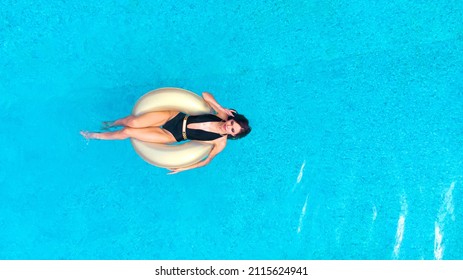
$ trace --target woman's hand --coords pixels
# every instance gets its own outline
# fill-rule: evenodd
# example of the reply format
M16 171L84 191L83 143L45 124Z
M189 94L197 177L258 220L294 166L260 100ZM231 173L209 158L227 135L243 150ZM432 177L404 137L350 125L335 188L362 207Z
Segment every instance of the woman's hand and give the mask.
M233 117L236 112L235 110L231 110L226 108L220 107L219 110L229 116Z
M170 168L166 168L171 171L166 175L170 175L185 171L186 170L194 169L195 168L202 167L208 164L216 154L217 154L225 147L224 145L218 150L217 151L217 146L215 143L214 146L210 153L208 157L202 161L192 165L184 167L175 168L175 167Z
M171 175L176 174L183 171L190 169L188 168L167 168L172 172L170 172L166 175Z
M202 95L203 95L203 99L217 112L219 117L225 120L227 115L233 117L236 112L236 111L224 108L219 104L211 94L207 92L203 92Z

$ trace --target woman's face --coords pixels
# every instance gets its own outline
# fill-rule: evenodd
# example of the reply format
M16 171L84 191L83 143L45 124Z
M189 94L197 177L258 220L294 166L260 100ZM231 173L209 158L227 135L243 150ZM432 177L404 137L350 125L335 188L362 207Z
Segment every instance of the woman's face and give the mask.
M221 126L221 128L224 132L224 134L226 134L234 136L240 132L241 130L241 126L233 119L231 119L227 121Z

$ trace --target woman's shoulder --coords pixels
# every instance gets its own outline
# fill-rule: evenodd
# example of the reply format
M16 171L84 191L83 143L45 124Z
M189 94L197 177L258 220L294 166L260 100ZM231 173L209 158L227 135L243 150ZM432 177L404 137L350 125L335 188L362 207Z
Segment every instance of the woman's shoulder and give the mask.
M214 144L216 146L221 146L225 147L227 142L227 135L223 135L222 137L217 138L213 140L203 141L211 144Z
M211 114L205 114L196 116L198 117L197 119L201 121L224 121L228 120L228 116L227 115L223 116L222 115L218 113L214 114L210 113Z
M209 122L213 122L222 121L222 119L216 115L214 114L202 114L198 115L190 115L188 119L189 119L188 123L198 123Z

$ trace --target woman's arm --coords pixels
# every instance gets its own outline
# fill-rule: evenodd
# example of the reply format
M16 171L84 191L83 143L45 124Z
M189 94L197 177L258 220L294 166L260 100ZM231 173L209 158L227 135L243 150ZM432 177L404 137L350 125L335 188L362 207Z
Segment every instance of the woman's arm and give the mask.
M202 95L204 100L217 112L217 116L222 119L225 120L229 119L228 118L228 116L233 116L233 114L235 111L224 108L219 104L211 94L207 92L203 92Z
M206 142L210 142L214 144L214 146L209 154L207 158L206 158L202 161L192 165L186 167L180 168L170 168L168 169L172 171L171 172L167 174L174 174L187 170L205 166L206 165L210 163L212 159L224 149L226 145L226 139L221 139L225 137L223 137L216 140Z

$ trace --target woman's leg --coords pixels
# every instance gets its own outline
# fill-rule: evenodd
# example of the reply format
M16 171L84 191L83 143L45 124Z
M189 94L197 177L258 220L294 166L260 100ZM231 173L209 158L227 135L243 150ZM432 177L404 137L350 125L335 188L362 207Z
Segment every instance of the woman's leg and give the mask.
M164 144L169 143L176 142L175 138L167 131L161 128L156 127L142 128L136 128L126 127L123 129L118 131L101 133L95 133L91 132L81 131L81 135L88 139L113 140L121 140L129 138L134 138L143 141L147 142L160 143Z
M180 112L174 111L159 111L155 112L150 112L143 114L139 116L135 116L131 115L121 119L115 121L111 121L103 122L103 126L106 128L117 126L123 126L135 128L156 127L162 126L164 124L169 120L178 114Z

